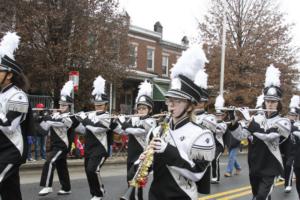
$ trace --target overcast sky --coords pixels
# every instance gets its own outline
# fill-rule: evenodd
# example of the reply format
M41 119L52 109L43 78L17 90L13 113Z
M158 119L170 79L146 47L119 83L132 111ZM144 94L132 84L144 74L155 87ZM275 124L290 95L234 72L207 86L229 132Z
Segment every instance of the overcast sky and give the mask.
M186 35L190 38L197 35L197 20L201 21L209 6L209 0L119 0L121 8L125 9L131 17L131 24L139 26L148 29L153 30L153 26L156 21L160 21L163 27L163 39L169 41L180 43L183 36ZM292 32L295 45L300 46L300 0L279 0L281 10L287 14L286 19L290 22L295 23L295 26Z

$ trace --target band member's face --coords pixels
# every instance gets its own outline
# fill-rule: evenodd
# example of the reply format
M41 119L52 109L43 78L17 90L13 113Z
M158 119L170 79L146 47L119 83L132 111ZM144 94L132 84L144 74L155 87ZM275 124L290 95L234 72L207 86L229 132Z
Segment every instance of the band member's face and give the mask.
M195 106L195 110L196 109L200 110L198 109L203 110L205 109L206 102L204 101L202 101L196 104L198 105Z
M272 100L265 100L266 109L275 110L277 110L278 105L278 101Z
M13 75L12 73L8 73L7 71L1 70L0 71L0 82L1 86L0 84L1 88L3 86L9 85L7 84L11 83L11 79ZM4 81L4 79L6 75L6 79ZM1 69L1 64L0 67Z
M150 111L148 106L144 105L138 105L137 108L137 113L143 115L148 115Z
M188 101L184 99L174 98L167 98L166 100L166 104L168 107L168 111L171 112L173 118L177 118L181 116L186 116L182 114L184 113L182 112L186 112L189 105Z
M61 113L64 113L69 112L69 105L65 104L60 104L60 109Z
M217 122L218 121L223 121L225 116L224 114L220 114L216 115Z
M107 109L106 104L98 104L100 105L95 105L95 110L97 111L101 111L106 112Z

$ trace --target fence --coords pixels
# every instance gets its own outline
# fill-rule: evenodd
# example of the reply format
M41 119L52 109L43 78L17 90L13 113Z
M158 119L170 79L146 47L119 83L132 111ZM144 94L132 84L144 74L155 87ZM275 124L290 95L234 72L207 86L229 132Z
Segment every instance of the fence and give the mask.
M28 95L29 101L32 108L33 108L37 105L36 104L40 103L44 104L45 108L53 108L54 103L52 98L51 96L39 95Z

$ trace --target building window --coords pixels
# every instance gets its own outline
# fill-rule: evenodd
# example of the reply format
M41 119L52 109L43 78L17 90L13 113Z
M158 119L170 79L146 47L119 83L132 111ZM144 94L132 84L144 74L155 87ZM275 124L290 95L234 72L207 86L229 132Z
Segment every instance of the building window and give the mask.
M162 58L162 75L164 76L168 76L168 69L169 57L167 55L163 55Z
M130 60L129 67L137 67L137 52L138 48L137 45L131 44L129 47L130 54L129 57Z
M154 49L152 48L147 48L147 70L155 71L154 70Z

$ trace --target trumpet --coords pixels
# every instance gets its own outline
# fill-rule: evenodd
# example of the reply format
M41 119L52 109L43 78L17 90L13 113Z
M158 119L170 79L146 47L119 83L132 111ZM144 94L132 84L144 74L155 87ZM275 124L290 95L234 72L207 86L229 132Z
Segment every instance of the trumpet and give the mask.
M134 188L140 188L145 186L146 185L149 173L149 169L153 162L154 158L154 150L152 149L150 149L146 151L146 154L144 160L140 162L139 166L133 178L129 183L130 186L126 192L121 198L120 196L120 200L129 200L130 198L130 196ZM171 115L169 114L167 114L161 126L160 127L159 134L161 135L155 135L155 137L163 137L164 135L167 131L168 127L168 123Z

